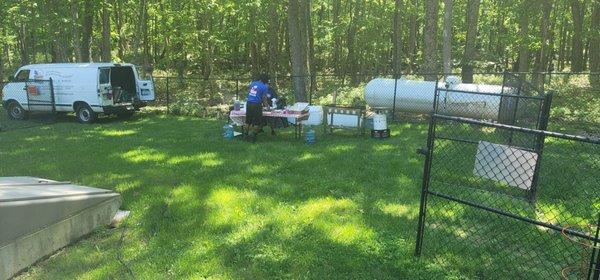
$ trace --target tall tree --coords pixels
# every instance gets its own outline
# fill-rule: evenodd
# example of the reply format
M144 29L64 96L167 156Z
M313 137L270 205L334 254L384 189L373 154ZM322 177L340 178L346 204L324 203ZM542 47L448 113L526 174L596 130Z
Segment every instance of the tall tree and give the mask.
M307 101L306 86L307 66L306 48L308 44L304 40L301 18L304 18L304 10L300 8L299 2L304 0L289 0L288 11L288 27L289 37L290 55L291 61L293 86L295 98L297 102Z
M277 73L278 69L278 60L279 62L278 53L278 46L279 42L278 33L279 26L278 3L277 1L270 1L268 5L269 23L269 40L268 51L269 53L268 58L269 66L268 64L269 73L273 74Z
M28 48L29 44L28 34L28 24L24 18L20 18L19 22L18 31L18 44L19 52L21 60L21 65L29 64L29 52ZM19 14L28 14L28 9L24 3L19 3Z
M521 0L520 8L519 33L519 48L518 59L517 72L527 72L529 69L529 59L530 55L529 48L529 20L531 11L534 7L533 2L535 1L527 0Z
M451 41L452 43L452 29L453 23L452 25L453 0L444 0L444 18L443 41L443 70L445 75L452 72L452 68L451 64L452 58L451 59L452 46Z
M316 73L314 41L314 33L312 22L312 0L304 0L300 2L300 7L303 11L303 22L301 23L302 29L306 32L303 32L303 37L307 44L307 51L306 55L307 57L308 73L310 77L310 93L314 92L316 85Z
M554 0L544 0L542 6L542 17L540 27L540 36L541 44L539 52L537 57L536 64L536 71L538 73L535 77L535 83L539 86L543 85L544 77L545 75L541 73L547 71L547 64L549 49L549 39L550 35L549 28L550 24L549 22Z
M600 89L600 0L593 0L592 14L591 18L590 41L590 55L589 59L590 71L589 79L591 85L597 89Z
M333 63L334 73L338 76L342 74L341 71L341 44L342 37L338 35L339 36L334 36L333 43L332 57ZM339 31L340 22L341 4L341 0L333 0L332 9L332 21L333 31Z
M583 71L584 66L583 53L583 33L584 11L583 3L579 0L571 0L571 9L573 21L573 35L572 39L571 60L571 70L574 72L578 72Z
M424 39L424 44L423 48L424 52L424 59L422 72L426 73L424 74L425 80L432 81L436 80L437 78L438 64L438 26L439 0L425 0L425 16Z
M462 70L461 74L463 82L468 83L473 83L473 61L475 57L478 32L478 22L479 14L480 0L469 0L467 6L467 21L466 25L467 29L466 41L464 54L462 60Z
M110 17L110 13L108 8L109 2L103 2L102 5L102 40L101 57L102 61L106 62L110 62L112 60L111 55L111 34Z
M91 62L91 47L93 32L94 15L95 11L94 6L95 0L84 0L84 11L82 28L81 41L81 52L80 56L81 62Z
M403 0L395 0L394 11L394 20L392 36L393 50L393 66L394 74L396 77L401 74L402 68L402 16L401 12L403 11Z
M79 4L78 0L71 0L71 19L72 27L71 25L72 42L73 48L75 55L75 61L81 61L81 38L80 34L79 13Z
M410 71L414 71L414 65L416 65L417 38L418 36L418 14L419 8L418 0L410 0L410 6L407 10L410 12L408 23L409 27L409 31L407 43L407 48L406 55L408 60Z
M4 53L4 47L5 43L4 42L5 40L4 35L4 29L1 25L0 27L0 82L3 82L5 77L4 74L5 70ZM4 16L3 15L3 13L0 9L0 17ZM0 22L1 24L1 20Z

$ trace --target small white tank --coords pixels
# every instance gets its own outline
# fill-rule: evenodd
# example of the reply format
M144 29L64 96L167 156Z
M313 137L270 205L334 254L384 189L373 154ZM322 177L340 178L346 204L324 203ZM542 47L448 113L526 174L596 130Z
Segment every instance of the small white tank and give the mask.
M387 123L386 115L384 114L374 114L373 117L373 130L382 131L380 130L385 130L388 128Z

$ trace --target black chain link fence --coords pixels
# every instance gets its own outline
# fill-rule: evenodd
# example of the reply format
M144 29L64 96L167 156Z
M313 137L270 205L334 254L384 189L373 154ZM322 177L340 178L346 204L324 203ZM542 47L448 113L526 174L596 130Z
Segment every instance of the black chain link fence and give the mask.
M56 111L54 89L52 80L28 80L26 81L0 82L0 88L2 92L2 106L5 110L0 116L0 131L5 131L28 128L56 123Z
M416 249L416 254L449 269L457 270L469 277L488 279L598 279L600 272L600 261L598 256L600 217L600 139L591 137L549 132L545 130L549 121L552 96L518 81L523 78L511 77L504 82L505 94L496 97L508 99L506 106L499 106L498 118L457 117L443 104L449 94L468 94L460 105L469 107L473 115L486 113L490 108L479 101L485 100L490 104L497 104L487 95L439 90L436 95L438 99L435 114L431 115L427 148L419 151L426 156Z
M544 92L554 92L553 106L550 116L550 128L555 131L579 134L600 135L600 88L593 87L590 82L595 77L600 77L600 73L475 73L473 84L498 86L507 85L511 88L505 89L500 93L506 93L510 90L519 95L533 96L537 88ZM225 116L235 97L244 100L251 79L248 75L224 78L154 77L157 99L153 107L172 114L191 115L203 117L212 117ZM306 93L309 103L317 105L325 105L334 104L351 107L364 107L366 104L364 92L366 84L375 78L390 79L391 84L395 82L391 74L372 73L372 74L338 75L317 75L298 77L283 75L272 76L271 78L279 95L285 98L288 104L292 104L295 100L293 89L293 81L300 79L306 86ZM416 114L402 110L399 98L392 98L396 93L393 84L380 92L387 94L386 103L381 105L389 109L391 120L424 119L424 114ZM424 74L406 74L398 77L405 80L419 82L424 81ZM443 77L454 76L460 77L460 73L449 73L445 75L437 74L440 85L445 81ZM421 94L415 91L415 97ZM426 94L433 95L433 91ZM516 118L517 122L523 118Z

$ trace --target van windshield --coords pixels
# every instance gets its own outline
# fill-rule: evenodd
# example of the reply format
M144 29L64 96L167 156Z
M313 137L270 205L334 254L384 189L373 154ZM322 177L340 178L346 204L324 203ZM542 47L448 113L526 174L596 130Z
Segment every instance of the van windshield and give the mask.
M16 75L15 80L17 82L27 82L29 79L30 70L22 70Z

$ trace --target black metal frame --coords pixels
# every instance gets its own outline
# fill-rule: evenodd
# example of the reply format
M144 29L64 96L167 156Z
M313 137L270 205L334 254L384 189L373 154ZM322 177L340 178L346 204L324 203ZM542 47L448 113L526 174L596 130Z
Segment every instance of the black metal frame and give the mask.
M429 120L429 128L426 148L419 149L417 152L425 156L425 161L422 181L417 233L415 247L415 256L421 256L423 251L424 235L428 209L428 198L432 196L449 202L456 203L540 227L557 232L561 232L590 241L594 244L592 254L589 261L588 279L598 280L600 276L600 250L598 246L600 242L599 236L600 226L600 212L595 236L556 224L513 213L457 197L452 194L431 190L432 164L436 147L436 140L447 140L474 144L478 141L448 137L437 133L438 123L449 122L510 131L510 138L505 140L510 147L514 145L512 133L523 133L533 136L535 140L535 146L530 150L538 155L532 179L531 188L528 193L527 199L531 205L535 207L540 170L546 137L550 137L558 139L591 144L600 146L600 140L590 138L547 131L551 103L553 94L531 96L507 94L492 94L498 96L523 100L540 100L540 104L537 121L533 127L521 127L514 125L516 122L508 124L462 117L444 115L439 113L439 106L440 95L437 91L434 100L434 108ZM439 89L446 91L452 91L447 89ZM518 115L514 114L515 120Z
M27 100L28 111L31 111L31 106L51 106L51 111L54 115L56 112L56 106L55 97L54 86L52 78L48 80L29 80L25 82L25 88L24 88ZM35 84L39 84L41 83L48 83L49 94L49 98L47 101L46 99L42 100L34 98L28 91L28 87L31 85L36 86Z

